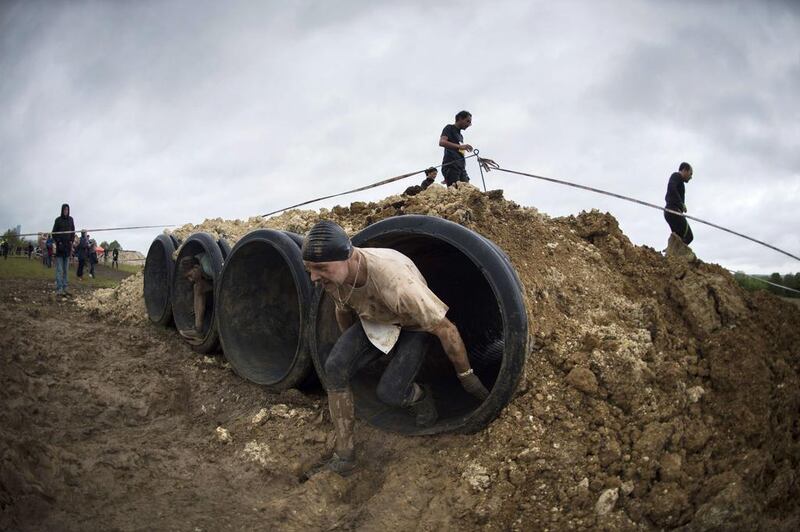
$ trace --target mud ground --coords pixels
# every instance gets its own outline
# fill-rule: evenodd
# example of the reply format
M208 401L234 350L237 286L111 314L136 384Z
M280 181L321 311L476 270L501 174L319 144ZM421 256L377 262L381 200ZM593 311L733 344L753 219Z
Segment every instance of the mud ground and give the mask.
M417 522L434 498L441 499L428 518L432 529L451 521L448 508L439 491L431 488L427 475L441 459L441 452L464 437L447 436L435 439L405 438L359 426L360 435L367 441L358 447L364 466L353 478L344 480L327 473L302 483L300 472L325 453L329 426L324 395L318 390L270 395L236 376L221 357L197 356L168 328L119 325L100 319L69 302L55 302L51 283L43 281L4 281L0 286L0 334L3 339L0 424L3 428L0 438L0 530L156 530L349 529L395 523L399 528ZM227 430L231 440L221 442L219 426ZM417 473L407 484L409 467Z

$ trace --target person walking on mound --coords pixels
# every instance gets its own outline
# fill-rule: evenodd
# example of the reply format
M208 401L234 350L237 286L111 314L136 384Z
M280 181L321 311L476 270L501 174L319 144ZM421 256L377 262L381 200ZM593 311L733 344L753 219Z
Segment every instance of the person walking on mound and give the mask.
M675 213L664 211L664 217L671 230L666 252L667 256L689 253L688 245L693 241L693 234L688 222L685 217ZM677 172L672 173L669 179L665 199L667 209L681 213L687 213L685 201L685 184L692 180L693 170L690 164L682 161Z
M442 172L445 182L448 187L458 182L469 182L470 179L466 171L465 157L464 152L473 152L473 147L469 144L464 144L461 132L471 126L472 122L472 115L467 111L463 110L456 114L454 123L445 126L440 136L439 146L444 148L444 154L442 163Z

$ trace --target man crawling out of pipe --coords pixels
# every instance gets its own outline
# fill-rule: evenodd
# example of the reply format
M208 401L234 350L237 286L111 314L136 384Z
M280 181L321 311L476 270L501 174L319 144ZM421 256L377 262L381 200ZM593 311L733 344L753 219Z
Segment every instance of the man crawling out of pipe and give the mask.
M410 258L393 249L353 247L345 231L334 222L323 220L314 225L306 237L302 249L303 261L313 283L319 282L335 302L337 323L342 332L324 363L330 412L335 432L334 454L325 462L314 467L306 476L327 469L346 477L355 467L354 428L354 401L349 382L361 368L382 357L390 357L388 364L378 383L376 392L379 399L389 405L410 408L419 426L429 426L435 423L438 417L430 387L414 382L423 362L429 341L436 336L453 365L463 388L482 402L490 394L471 368L464 343L458 329L446 316L448 308L429 288L425 279Z
M204 335L204 321L205 315L207 294L213 291L213 283L212 278L205 270L202 263L205 254L200 254L203 256L186 256L182 258L179 264L179 269L180 275L184 276L192 285L193 289L193 303L194 325L194 329L184 329L179 331L182 336L191 342L201 342Z

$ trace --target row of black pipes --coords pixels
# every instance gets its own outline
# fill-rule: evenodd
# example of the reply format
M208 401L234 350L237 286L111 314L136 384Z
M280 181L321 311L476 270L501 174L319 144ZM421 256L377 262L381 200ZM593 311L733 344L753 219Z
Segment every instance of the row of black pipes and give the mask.
M339 334L330 297L320 288L313 285L304 269L301 255L302 237L290 232L261 229L246 234L233 248L207 233L195 233L181 243L170 235L158 235L148 251L144 273L144 295L148 315L153 322L186 330L194 325L192 284L176 272L175 265L185 256L208 254L214 275L214 291L208 298L202 339L191 344L197 352L209 353L219 346L237 374L275 392L303 384L316 377L325 385L324 363ZM430 383L440 414L436 425L420 430L407 410L387 406L378 400L374 390L387 361L383 359L359 372L353 384L358 417L378 427L409 434L429 434L450 431L472 432L481 429L494 419L513 396L524 367L527 351L527 320L521 284L507 256L491 241L460 225L430 216L407 215L386 219L371 225L352 237L354 246L395 248L410 257L422 272L431 288L450 308L447 316L460 328L474 369L492 393L482 404L463 391L439 343L433 341L417 380Z

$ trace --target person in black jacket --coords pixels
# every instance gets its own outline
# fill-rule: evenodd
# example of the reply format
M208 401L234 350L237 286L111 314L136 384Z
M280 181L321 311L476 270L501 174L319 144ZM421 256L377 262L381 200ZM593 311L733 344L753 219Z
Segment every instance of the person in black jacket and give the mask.
M686 162L681 162L678 172L674 172L669 179L666 196L665 195L666 208L678 212L684 213L688 211L685 204L685 183L691 180L693 174L693 170L690 164ZM690 227L685 217L680 215L668 212L664 212L664 217L671 229L673 235L670 239L677 238L687 245L691 243L693 239L693 235Z
M76 277L81 281L83 281L83 273L86 262L89 258L89 244L88 235L85 230L81 230L81 236L76 251L78 261L78 265L76 273Z
M74 239L74 234L75 228L73 219L70 215L70 206L66 203L61 206L61 215L55 219L52 231L56 249L55 255L56 263L56 292L58 296L66 297L71 294L67 291L68 283L68 277L69 259L72 252L72 243Z

